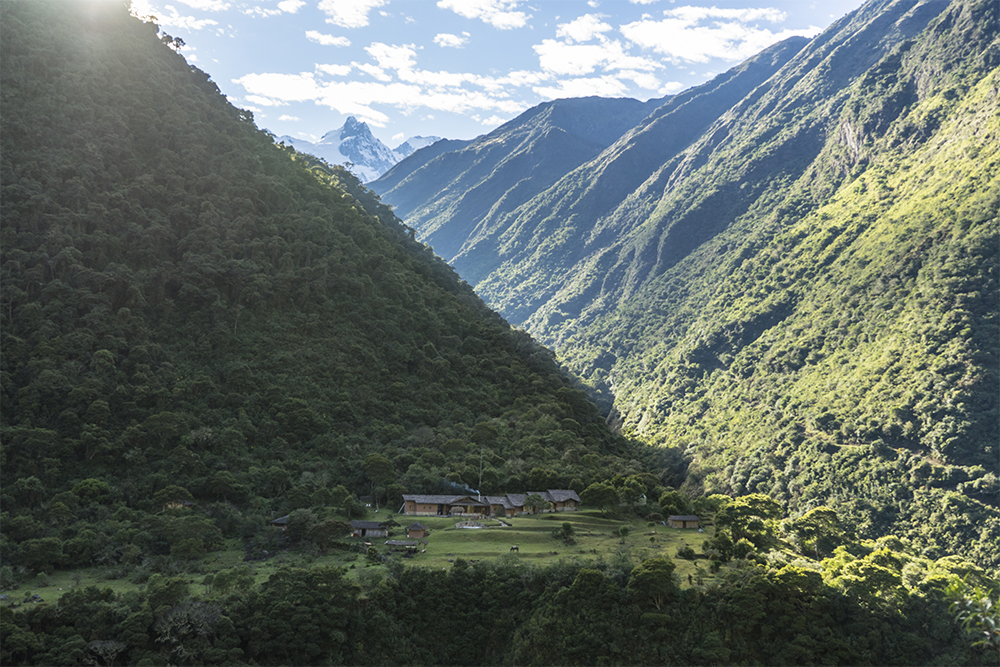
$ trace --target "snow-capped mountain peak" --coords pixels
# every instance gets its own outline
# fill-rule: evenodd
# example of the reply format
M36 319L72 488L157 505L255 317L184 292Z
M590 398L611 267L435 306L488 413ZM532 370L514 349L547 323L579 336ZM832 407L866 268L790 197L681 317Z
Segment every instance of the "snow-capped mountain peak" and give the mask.
M278 140L290 145L300 152L310 154L325 160L329 163L344 165L358 176L361 181L366 183L375 180L397 163L417 150L440 139L436 137L411 137L393 151L373 135L367 124L352 116L347 118L343 126L325 133L320 140L314 143L288 136L279 137Z

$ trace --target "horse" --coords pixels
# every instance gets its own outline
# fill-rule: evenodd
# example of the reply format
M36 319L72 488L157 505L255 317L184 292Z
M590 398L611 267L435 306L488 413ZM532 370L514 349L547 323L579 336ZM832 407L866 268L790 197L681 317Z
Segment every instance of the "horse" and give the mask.
M510 547L510 551L513 552L518 552L519 554L519 547L516 545Z

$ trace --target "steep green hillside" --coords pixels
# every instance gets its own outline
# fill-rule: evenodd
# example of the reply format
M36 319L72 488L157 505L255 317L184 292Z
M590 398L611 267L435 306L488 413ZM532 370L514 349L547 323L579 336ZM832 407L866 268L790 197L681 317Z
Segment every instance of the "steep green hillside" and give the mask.
M606 430L594 405L561 374L551 353L511 328L351 175L285 151L254 126L251 114L231 107L206 75L156 38L157 26L133 19L116 3L2 3L2 319L2 460L4 565L33 567L39 539L54 539L56 564L137 563L146 555L179 548L173 519L158 514L165 505L194 499L209 514L196 539L210 549L220 535L251 535L275 515L300 507L350 505L349 496L364 494L395 504L400 494L482 483L483 491L579 487L618 471L639 470L633 446Z
M664 100L651 100L645 103L630 99L595 98L559 99L534 107L490 133L457 150L445 152L415 169L416 163L425 159L423 155L417 154L371 184L409 225L444 258L449 259L459 253L465 239L480 234L482 220L493 207L507 212L533 197L571 170L596 155L655 109Z
M703 171L681 178L630 241L631 261L603 283L609 293L596 323L575 332L551 318L535 320L538 332L566 331L560 347L572 366L613 396L617 418L625 431L686 452L691 462L687 484L695 492L764 492L800 511L821 503L838 507L867 535L897 532L929 548L966 554L996 568L1000 535L997 422L1000 415L998 293L1000 177L998 103L998 8L991 2L953 2L919 38L904 41L846 88L827 117L805 114L802 121L822 142L822 149L791 178L784 158L776 172L746 170L757 161L765 165L782 154L773 144L757 144L728 128L730 147L704 148ZM742 191L757 188L761 193L740 205Z

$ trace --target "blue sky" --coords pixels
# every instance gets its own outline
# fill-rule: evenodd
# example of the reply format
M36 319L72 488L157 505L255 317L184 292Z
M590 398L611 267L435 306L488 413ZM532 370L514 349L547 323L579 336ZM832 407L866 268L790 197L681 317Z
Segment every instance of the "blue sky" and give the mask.
M180 53L209 74L234 104L253 111L260 128L313 141L352 115L368 123L375 135L391 147L414 135L469 139L487 132L529 108L549 99L592 95L654 99L700 84L775 42L792 35L812 36L863 3L859 0L719 0L705 3L689 0L181 0L132 0L135 15L155 16L163 32L186 41Z

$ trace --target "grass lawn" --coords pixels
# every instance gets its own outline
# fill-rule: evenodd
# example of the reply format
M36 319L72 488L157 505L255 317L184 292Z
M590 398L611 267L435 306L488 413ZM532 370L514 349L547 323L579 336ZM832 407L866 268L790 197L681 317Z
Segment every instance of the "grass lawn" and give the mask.
M517 558L542 565L568 558L584 560L609 559L625 552L637 561L664 555L675 561L683 586L688 586L687 574L696 577L696 562L707 573L706 560L688 561L676 557L679 548L689 546L700 555L704 541L710 537L710 532L672 529L660 524L650 525L646 520L613 518L595 509L514 517L506 520L507 527L494 520L482 521L488 527L480 529L456 529L459 518L395 516L396 521L403 527L394 529L391 539L404 539L405 527L416 520L429 528L426 551L404 560L407 564L422 567L450 567L455 558L477 561L511 554L511 547L517 545ZM572 545L551 534L568 522L574 530ZM629 533L624 540L617 533L622 525L628 526ZM373 542L381 550L389 548L379 543Z

